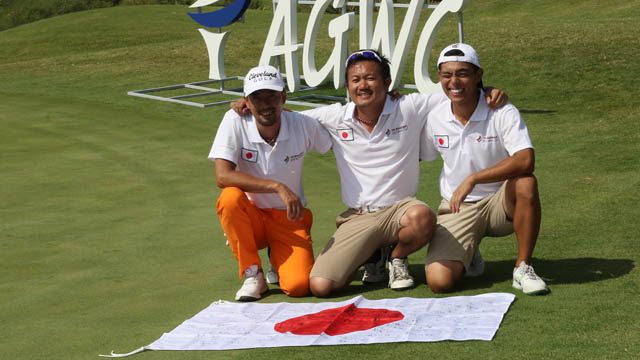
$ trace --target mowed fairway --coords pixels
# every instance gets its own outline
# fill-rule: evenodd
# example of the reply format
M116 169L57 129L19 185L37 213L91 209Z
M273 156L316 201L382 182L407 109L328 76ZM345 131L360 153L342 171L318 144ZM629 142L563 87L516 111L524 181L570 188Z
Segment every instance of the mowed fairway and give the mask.
M126 352L148 344L218 299L231 300L240 284L235 260L226 246L214 207L218 194L213 165L205 159L226 106L202 109L126 96L127 91L206 79L209 70L206 48L185 6L130 6L75 13L0 31L0 359L90 359L111 351ZM464 280L453 295L472 295L490 292L514 292L517 296L493 342L398 343L381 345L259 349L221 352L144 352L134 359L269 359L464 358L637 359L640 355L640 222L640 104L639 95L640 0L623 0L609 4L599 1L473 1L465 12L465 40L478 49L485 72L485 84L503 88L523 114L534 142L544 218L533 265L553 290L548 297L529 297L511 288L511 272L516 255L515 237L484 240L481 247L487 266L484 277ZM307 198L314 214L313 245L318 253L333 232L335 215L344 210L333 154L307 156L304 178ZM257 63L273 12L249 10L246 23L233 25L226 49L226 74L241 75ZM368 299L435 296L424 283L424 249L410 257L411 270L421 285L400 294L382 287L365 287L358 281L329 301L347 299L362 292ZM437 182L441 162L423 164L419 197L436 208L439 201ZM453 16L443 25L432 54L432 64L439 49L458 40ZM317 302L315 297L289 299L274 286L263 302ZM300 14L297 37L302 42L308 14ZM316 51L327 55L333 46L326 35ZM410 56L404 80L412 83L413 52ZM357 28L350 36L350 49L356 50ZM400 13L395 23L400 27L405 13Z

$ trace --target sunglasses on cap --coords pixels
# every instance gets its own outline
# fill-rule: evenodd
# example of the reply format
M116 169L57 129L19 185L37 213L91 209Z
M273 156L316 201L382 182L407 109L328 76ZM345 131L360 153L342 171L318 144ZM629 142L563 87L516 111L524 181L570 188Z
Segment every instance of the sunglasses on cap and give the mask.
M382 60L378 54L373 51L367 50L360 50L362 51L357 51L352 54L348 57L346 62L346 66L348 66L350 62L356 59L361 58L370 58L377 61L377 62L382 63Z

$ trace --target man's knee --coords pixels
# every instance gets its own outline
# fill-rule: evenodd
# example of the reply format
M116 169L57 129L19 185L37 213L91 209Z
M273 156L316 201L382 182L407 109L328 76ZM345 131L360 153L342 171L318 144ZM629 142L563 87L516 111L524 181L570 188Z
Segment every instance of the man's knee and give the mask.
M310 281L308 276L299 276L294 278L280 277L280 287L283 292L287 295L293 297L301 297L307 295L309 291L310 287Z
M425 270L427 283L431 290L435 293L444 293L451 292L455 286L456 282L462 277L464 270L462 263L455 261L447 261L435 262L425 266Z
M528 175L524 176L521 176L515 179L514 189L516 197L516 199L528 201L533 201L538 198L538 186L536 177L533 175Z
M319 297L328 297L331 293L334 287L335 282L329 279L318 277L311 277L309 284L310 289L314 296Z
M408 209L404 215L404 221L406 227L410 227L414 229L417 233L426 234L432 234L434 231L437 223L435 214L428 206L414 206Z
M218 212L223 210L228 210L236 208L240 203L241 205L242 200L246 199L246 195L243 190L237 187L225 187L222 191L218 199L217 204L217 208Z

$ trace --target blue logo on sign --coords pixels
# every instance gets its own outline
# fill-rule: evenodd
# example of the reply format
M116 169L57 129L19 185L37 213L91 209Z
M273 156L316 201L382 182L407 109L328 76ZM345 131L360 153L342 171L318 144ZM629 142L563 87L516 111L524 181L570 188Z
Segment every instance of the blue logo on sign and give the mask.
M239 20L247 9L251 1L252 0L235 0L232 4L219 10L205 13L195 12L189 12L188 15L196 22L203 26L215 28L223 27ZM209 5L218 1L219 0L199 0L190 7L197 7Z

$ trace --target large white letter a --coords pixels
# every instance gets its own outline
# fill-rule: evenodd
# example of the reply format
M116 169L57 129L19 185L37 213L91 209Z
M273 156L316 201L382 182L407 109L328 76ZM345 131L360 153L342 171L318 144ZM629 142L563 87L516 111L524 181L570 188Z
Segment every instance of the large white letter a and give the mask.
M271 64L275 58L284 54L286 74L289 92L294 92L300 89L300 78L297 52L302 49L302 44L297 44L297 19L296 14L297 4L297 0L279 0L268 34L259 63L261 65ZM284 44L280 45L283 39L284 34Z

